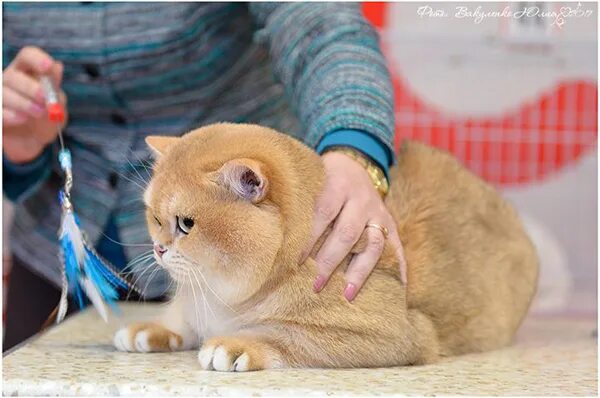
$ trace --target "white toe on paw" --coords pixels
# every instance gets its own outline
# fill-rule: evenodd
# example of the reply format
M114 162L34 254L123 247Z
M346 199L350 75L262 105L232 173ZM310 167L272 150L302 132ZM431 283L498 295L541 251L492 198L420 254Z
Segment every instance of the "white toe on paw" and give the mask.
M218 346L214 351L212 362L213 368L218 371L233 371L233 361L231 356L227 349L223 346Z
M249 371L248 370L249 357L247 353L244 353L236 359L233 365L233 370L237 372L245 371Z
M237 357L229 351L227 347L223 345L214 346L213 344L208 346L204 346L200 351L198 355L198 359L202 369L207 370L238 372L248 371L250 359L249 354L245 353Z
M180 348L181 348L179 343L177 339L174 335L170 335L169 338L169 348L173 351L177 350Z
M114 337L113 342L118 351L126 351L130 352L134 350L132 346L131 347L130 334L128 328L122 328L115 333Z
M202 369L207 370L212 370L212 365L213 355L215 348L214 346L208 346L204 347L199 351L198 358L200 364Z
M148 340L149 335L147 331L141 331L136 334L134 341L135 350L139 352L149 352L151 351L149 343L149 338Z
M178 350L184 347L184 341L182 337L159 324L151 323L135 323L125 328L121 329L115 334L113 341L116 348L121 351L148 353L153 352L165 352Z

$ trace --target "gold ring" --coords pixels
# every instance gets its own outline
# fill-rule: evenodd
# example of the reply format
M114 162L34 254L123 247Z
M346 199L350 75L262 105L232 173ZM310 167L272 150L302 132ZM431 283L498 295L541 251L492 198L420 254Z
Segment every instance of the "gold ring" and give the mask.
M383 233L385 239L386 238L387 238L389 233L388 229L384 226L374 223L368 223L365 228L375 228L379 230Z

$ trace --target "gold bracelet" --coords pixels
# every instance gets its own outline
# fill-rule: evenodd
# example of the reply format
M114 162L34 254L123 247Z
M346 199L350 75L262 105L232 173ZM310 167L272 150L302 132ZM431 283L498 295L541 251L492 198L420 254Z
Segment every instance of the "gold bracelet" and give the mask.
M356 161L364 167L372 182L375 188L380 194L383 199L389 191L389 183L382 169L372 160L361 152L349 147L339 147L333 147L326 149L324 153L331 152L336 152L344 154Z

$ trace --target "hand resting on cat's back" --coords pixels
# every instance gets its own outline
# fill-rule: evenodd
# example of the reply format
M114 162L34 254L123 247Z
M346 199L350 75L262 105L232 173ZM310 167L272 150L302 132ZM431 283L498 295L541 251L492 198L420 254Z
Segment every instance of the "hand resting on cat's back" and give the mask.
M391 169L391 188L385 202L396 221L408 265L408 286L402 285L394 252L386 242L383 254L359 295L351 304L339 294L344 285L344 270L350 258L345 259L322 292L315 294L311 287L317 271L312 257L297 265L310 236L314 205L325 179L320 156L290 136L260 126L239 124L215 124L192 131L182 137L148 137L147 142L156 154L155 172L144 195L149 231L155 245L155 260L168 271L176 284L171 301L154 322L134 324L118 331L113 339L118 350L144 352L199 349L198 360L202 370L239 371L293 367L377 367L431 363L441 357L494 349L510 343L528 308L536 288L538 269L536 253L513 208L490 186L469 172L448 154L415 142L405 142L398 155L398 165ZM352 252L368 250L362 238Z

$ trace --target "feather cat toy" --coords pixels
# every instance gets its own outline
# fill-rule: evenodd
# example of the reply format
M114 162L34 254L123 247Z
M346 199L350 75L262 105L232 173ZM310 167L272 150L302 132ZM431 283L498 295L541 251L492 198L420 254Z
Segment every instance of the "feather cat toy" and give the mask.
M80 227L79 219L74 211L71 199L71 191L73 183L71 152L65 147L61 127L65 119L65 112L59 101L57 93L50 78L43 76L41 81L45 95L48 115L49 120L57 123L60 148L58 155L59 164L65 176L65 183L63 189L59 193L59 198L62 209L62 215L59 233L60 253L63 266L63 282L61 296L56 319L57 324L65 318L68 306L68 292L72 292L81 309L85 306L84 294L88 298L104 320L108 320L108 306L117 313L118 309L115 302L119 297L119 289L127 290L131 289L139 293L136 287L119 274L115 268L102 260L89 243Z

